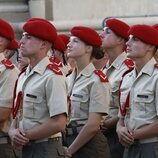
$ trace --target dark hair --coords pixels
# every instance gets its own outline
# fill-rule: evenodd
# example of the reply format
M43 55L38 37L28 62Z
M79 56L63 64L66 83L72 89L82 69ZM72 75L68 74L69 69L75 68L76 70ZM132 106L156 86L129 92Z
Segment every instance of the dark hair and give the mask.
M103 49L99 46L93 46L93 50L91 56L91 60L92 58L99 59L100 59L104 57L104 53Z

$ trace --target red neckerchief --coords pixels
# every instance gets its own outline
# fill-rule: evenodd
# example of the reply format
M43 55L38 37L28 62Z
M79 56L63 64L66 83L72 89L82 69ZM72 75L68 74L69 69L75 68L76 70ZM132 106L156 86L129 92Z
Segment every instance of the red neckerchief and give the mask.
M120 90L124 76L133 70L133 68L132 68L128 70L122 75L122 81L121 79L118 92L119 100L119 105L120 111L123 117L124 115L125 117L127 108L129 108L129 104L130 92L128 94L124 105L122 109L121 103L120 99L121 101L121 90Z

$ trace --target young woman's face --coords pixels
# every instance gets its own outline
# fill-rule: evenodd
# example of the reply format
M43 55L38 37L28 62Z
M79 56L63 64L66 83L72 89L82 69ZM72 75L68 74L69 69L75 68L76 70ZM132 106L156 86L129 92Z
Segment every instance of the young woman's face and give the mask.
M86 51L86 47L87 45L77 37L75 36L71 36L70 39L70 41L67 46L68 46L67 55L68 57L73 58L77 58L85 55Z
M106 49L112 48L116 46L117 45L117 41L119 37L108 27L104 27L104 28L101 34L100 35L100 36L102 40L102 47Z
M130 34L129 39L126 44L127 46L127 50L126 48L127 53L127 57L132 58L130 59L141 58L145 57L148 51L149 45L143 42L139 39L136 37L132 35L131 36Z

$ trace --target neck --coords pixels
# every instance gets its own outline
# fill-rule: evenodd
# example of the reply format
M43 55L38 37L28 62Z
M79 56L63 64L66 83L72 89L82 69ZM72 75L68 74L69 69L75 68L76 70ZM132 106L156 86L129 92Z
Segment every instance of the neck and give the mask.
M77 66L76 65L77 75L79 75L79 74L91 61L86 58L85 58L81 60L76 60L76 64Z
M42 59L46 57L46 55L42 55L44 56L32 57L28 58L30 59L30 64L32 70Z
M107 51L109 58L109 63L112 64L119 55L123 53L123 49L119 47L115 47L117 48L109 49Z

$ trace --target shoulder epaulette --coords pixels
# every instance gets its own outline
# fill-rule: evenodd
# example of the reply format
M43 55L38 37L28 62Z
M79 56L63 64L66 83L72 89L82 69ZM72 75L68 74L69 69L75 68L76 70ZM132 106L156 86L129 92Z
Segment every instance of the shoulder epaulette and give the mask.
M63 65L60 59L54 57L50 57L52 58L49 58L50 62L54 64L59 67L63 67Z
M158 63L157 64L156 62L155 67L158 68Z
M109 82L107 76L100 70L94 70L95 74L97 74L99 77L101 82Z
M59 67L54 64L50 64L46 67L49 67L47 68L53 71L53 72L59 75L63 75L62 71L58 68Z
M134 64L132 60L130 59L125 59L124 63L125 63L126 66L130 69L134 67Z
M6 59L5 59L0 62L4 65L6 65L4 66L8 69L13 69L14 67L14 66L10 60Z

